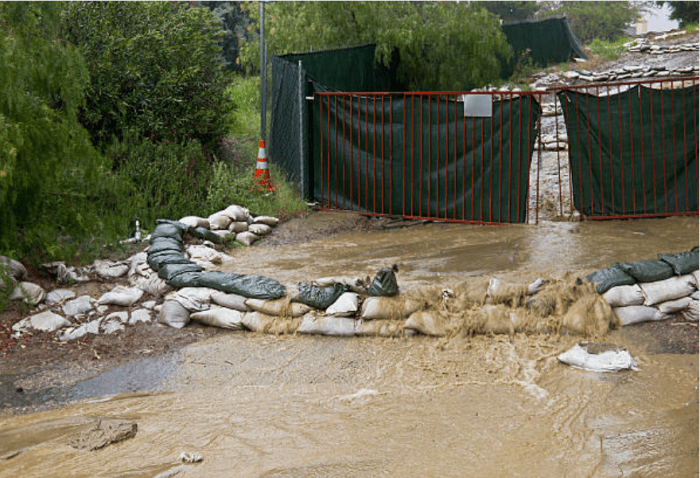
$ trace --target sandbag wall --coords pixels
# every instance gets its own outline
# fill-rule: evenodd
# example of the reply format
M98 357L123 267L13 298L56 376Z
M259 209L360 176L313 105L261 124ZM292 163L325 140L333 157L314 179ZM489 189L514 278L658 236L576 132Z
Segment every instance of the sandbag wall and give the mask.
M609 303L622 326L642 322L664 320L677 314L687 320L698 322L698 285L700 280L698 268L698 247L690 251L673 254L659 254L658 258L627 263L616 263L607 268L592 273L585 278L596 285L596 290Z

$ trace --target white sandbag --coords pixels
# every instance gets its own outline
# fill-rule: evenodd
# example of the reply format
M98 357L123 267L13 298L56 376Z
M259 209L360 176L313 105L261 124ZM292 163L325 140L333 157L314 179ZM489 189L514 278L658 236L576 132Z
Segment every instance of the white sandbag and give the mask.
M220 211L211 215L207 219L209 222L210 230L214 231L219 230L227 230L229 226L233 219L228 215Z
M275 217L269 216L258 216L253 219L253 224L264 224L271 227L277 226L279 222L279 219Z
M229 226L228 230L233 233L239 233L248 231L248 223L244 221L233 221Z
M172 300L166 300L163 304L159 312L157 322L178 329L185 327L190 322L190 312L181 305L178 301Z
M291 334L295 333L300 323L301 319L297 318L282 318L268 315L258 312L250 312L243 315L242 323L246 329L254 332L276 334L274 335Z
M368 277L364 279L345 277L327 277L313 280L311 284L321 287L327 287L332 286L337 283L348 286L352 292L363 294L367 294L367 286L371 283L371 279Z
M16 332L26 333L31 329L49 332L53 332L70 325L72 323L65 318L53 312L47 310L38 314L26 318L14 324L11 328Z
M174 289L171 286L167 284L165 280L160 278L157 274L152 274L151 276L147 277L134 276L129 282L132 286L137 288L152 296L158 298L165 295ZM134 281L134 277L139 277Z
M74 291L67 289L57 289L48 293L45 299L45 303L50 306L56 305L68 300L75 298L76 295Z
M186 250L191 260L201 260L210 262L218 265L233 259L229 255L223 254L215 249L204 245L186 245Z
M644 283L638 283L645 297L644 306L651 306L663 302L681 298L691 295L696 289L695 285L695 279L692 274L688 274L680 276L674 276L668 279L654 282Z
M259 312L272 316L287 317L296 317L301 316L309 312L312 308L308 305L297 302L290 302L289 299L284 298L275 300L266 300L250 298L245 301L245 304L253 310Z
M699 302L697 299L693 299L685 309L681 311L681 316L686 320L695 322L699 322Z
M386 320L366 320L361 320L356 321L355 332L355 336L367 336L390 337L401 337L399 336L410 337L415 335L419 332L413 329L404 328L404 325L403 321Z
M679 312L687 308L693 300L690 296L670 301L663 302L655 306L661 313L666 314L671 314Z
M211 231L215 234L223 239L228 239L235 238L235 234L226 229L227 230L219 230Z
M217 290L211 288L201 287L185 287L168 294L165 298L165 300L174 300L178 302L186 309L190 312L198 312L206 310L210 307L211 299L212 295L218 292Z
M634 305L643 305L645 297L638 283L633 285L626 285L616 286L611 288L603 294L603 298L608 302L611 307L622 307Z
M613 311L623 326L629 325L642 322L664 320L668 318L668 316L659 311L656 307L650 307L642 305L636 306L618 307L613 309Z
M571 349L559 355L558 359L562 362L581 369L597 372L614 372L624 370L635 370L637 366L637 362L633 359L627 350L613 345L605 344L598 344L586 342L581 342Z
M303 334L312 334L330 336L355 336L355 331L356 323L355 319L342 317L322 316L318 316L310 312L304 316L296 333Z
M138 323L151 323L151 312L145 308L141 308L131 312L130 317L129 315L128 325L134 325Z
M696 289L700 289L700 270L696 270L691 273L692 277L693 275L694 282Z
M62 307L63 312L67 317L74 316L84 314L88 312L94 308L94 304L95 300L88 295L84 295L75 299L65 302Z
M46 298L46 291L40 286L36 284L28 282L20 282L15 287L9 298L11 300L22 300L26 303L35 306L41 303Z
M605 335L611 326L616 322L610 306L602 296L595 294L581 297L571 306L562 319L562 325L567 332L575 334L590 335Z
M248 230L249 231L259 236L263 236L268 234L270 233L272 229L270 226L263 224L258 224L254 223L254 224L249 225Z
M224 307L242 312L247 312L253 310L245 303L247 298L243 296L236 294L229 294L222 292L218 292L211 295L212 302L223 307Z
M396 297L369 297L363 302L361 312L361 318L366 320L379 319L402 319L406 318L421 308L421 302L406 298L401 295Z
M252 245L256 241L260 238L257 235L248 231L247 231L236 234L236 241L248 246Z
M434 311L418 311L411 314L409 318L405 321L404 326L407 329L411 329L421 334L431 336L442 337L447 334L449 326L449 322L446 318Z
M695 291L690 297L695 300L696 300L700 299L700 291Z
M475 332L487 334L512 334L516 331L517 317L514 311L510 308L503 305L485 305L477 310L476 310L472 319Z
M359 295L354 292L345 292L330 306L326 310L326 314L330 315L346 317L353 317L358 310L359 304Z
M237 205L230 205L224 210L220 212L227 215L235 222L247 222L250 216L249 210L241 206Z
M205 218L200 217L196 216L185 216L187 217L179 218L179 222L185 225L193 228L202 227L208 229L210 229L209 221Z
M0 256L0 268L5 268L10 276L18 281L24 280L27 276L27 271L23 264L16 260L9 258L5 256Z
M63 342L75 340L79 339L87 335L87 324L82 324L79 326L73 327L69 327L58 331L57 337L59 341Z
M124 276L129 271L130 265L124 262L116 262L108 260L96 260L93 264L94 270L97 276L103 279L115 279Z
M126 329L124 324L128 322L128 313L123 311L121 312L116 312L108 315L101 321L100 326L100 332L107 335L112 334L118 332L122 332Z
M97 303L101 305L115 305L127 307L132 305L142 298L144 292L143 290L135 287L131 288L127 288L122 286L117 286L111 291L104 294L98 299Z
M243 316L242 312L214 305L208 310L191 314L190 317L193 320L206 325L233 330L242 330L243 326L242 322Z
M147 252L141 252L136 254L126 261L129 263L129 269L126 276L130 279L137 277L149 277L155 273L150 267L147 262Z

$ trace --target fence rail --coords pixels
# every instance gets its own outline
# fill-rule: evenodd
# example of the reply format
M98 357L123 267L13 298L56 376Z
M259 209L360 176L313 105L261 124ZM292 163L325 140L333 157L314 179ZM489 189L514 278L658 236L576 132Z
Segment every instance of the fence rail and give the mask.
M314 196L323 209L344 209L371 215L399 215L405 218L488 224L539 222L541 200L540 189L546 186L548 195L558 196L560 215L566 202L572 215L575 210L592 219L606 219L698 214L698 78L633 81L560 88L534 92L465 92L373 93L324 92L315 94L313 118L314 144ZM548 153L550 181L540 180L543 149L542 101L553 95L555 99L555 112L563 112L563 126L555 118L556 160ZM565 150L569 159L562 162L560 156ZM560 144L562 134L567 137L567 144Z

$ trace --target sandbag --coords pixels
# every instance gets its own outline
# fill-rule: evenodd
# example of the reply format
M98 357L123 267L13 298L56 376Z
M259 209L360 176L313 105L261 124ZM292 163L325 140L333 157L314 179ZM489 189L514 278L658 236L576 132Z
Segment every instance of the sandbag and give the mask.
M581 342L571 349L559 355L558 358L561 362L579 368L596 372L614 372L624 370L633 370L637 368L637 363L631 356L627 350L610 344L601 344L585 342Z
M644 296L640 287L636 284L632 285L624 285L611 288L603 294L603 298L609 303L611 307L621 307L633 305L641 305L644 301Z
M209 229L209 223L207 219L195 216L187 216L182 218L177 221L185 225L190 229L199 228L199 227Z
M236 241L247 246L251 246L253 243L259 239L259 236L249 231L244 231L236 235Z
M19 282L13 290L9 297L10 300L22 300L26 303L32 306L35 306L41 303L45 298L47 293L44 288L37 284L26 282Z
M190 312L186 309L178 302L174 300L166 300L161 307L158 315L157 322L175 328L183 328L190 322Z
M238 294L248 298L252 298L270 300L278 299L284 296L286 292L286 288L276 280L262 276L252 275L245 275L216 271L202 273L198 280L198 285L205 287L209 287L223 292Z
M659 259L669 264L673 268L675 275L683 275L691 273L700 267L698 253L697 249L696 251L682 252L674 254L658 254Z
M197 227L189 230L190 234L191 234L200 239L207 240L216 244L220 244L222 241L222 237L218 235L209 229L202 227Z
M399 291L398 285L396 279L395 272L398 270L396 265L393 265L391 269L383 268L379 271L368 288L368 296L375 296L390 297L398 295Z
M200 272L204 269L202 267L190 261L188 264L167 263L159 265L158 273L159 277L163 279L171 285L170 282L172 279L178 275L189 272Z
M166 237L159 237L155 239L152 239L147 251L149 255L167 251L182 252L183 247L182 242L176 238Z
M347 337L355 335L355 329L356 321L351 318L324 316L318 316L312 313L305 314L296 332L300 334L311 334L331 336L342 336Z
M156 226L151 234L151 241L159 237L164 237L177 238L181 239L183 234L189 229L189 226L180 222L167 219L158 219Z
M636 306L618 307L613 309L614 314L616 315L622 325L625 326L642 322L664 320L668 318L668 315L664 314L654 307L650 307L642 305L638 305Z
M193 320L206 325L234 330L243 330L243 324L242 322L243 316L242 312L218 306L211 306L208 310L194 313L189 316Z
M512 334L517 331L514 322L515 314L514 310L503 305L485 305L475 311L472 318L475 328L475 332L486 334Z
M16 323L12 326L12 330L22 333L30 331L31 329L50 332L56 331L72 324L67 319L49 310L36 314L26 318Z
M639 284L645 298L644 305L651 306L659 303L681 298L691 295L695 290L695 278L690 274L680 276L674 276L670 278L656 282L644 283Z
M173 288L196 287L200 286L199 281L204 272L186 272L176 276L166 283Z
M345 292L330 306L326 310L326 315L343 316L353 317L358 310L359 304L359 294L352 292Z
M344 293L348 290L348 287L342 284L334 284L328 287L320 287L303 283L299 284L299 290L298 295L293 298L292 301L302 303L315 308L324 310L329 307Z
M420 334L438 337L442 337L446 335L449 329L449 321L444 317L435 311L417 311L410 315L410 317L404 322L404 328L414 330Z
M5 269L8 271L8 275L18 281L20 281L27 277L27 271L23 264L16 260L9 258L5 256L0 256L0 270Z
M158 271L161 265L170 263L173 264L188 264L192 262L185 257L184 253L172 250L170 250L157 253L158 254L149 254L148 257L147 262L150 268L156 272Z
M96 260L93 265L96 274L99 278L106 279L114 279L124 276L129 270L129 265L124 261L120 262L116 262L108 260Z
M623 285L631 285L637 283L636 279L625 272L620 266L620 264L613 264L610 267L596 271L586 276L586 280L592 283L596 286L596 290L599 294L603 294L612 287Z
M286 299L271 300L251 299L246 299L245 304L255 311L274 316L289 317L295 317L302 316L310 311L311 307L303 303L291 302Z
M418 332L413 329L404 328L404 321L386 320L356 320L355 335L358 336L399 337L408 337L415 336Z
M651 259L649 260L645 260L620 264L620 266L624 272L635 278L639 282L653 282L667 279L673 276L674 274L673 268L667 263L661 260L655 259Z
M208 263L219 265L232 260L230 256L223 254L215 249L204 245L188 245L186 250L192 261L210 262Z
M144 293L142 289L134 287L132 288L128 288L121 286L117 286L110 291L105 293L98 299L97 303L101 305L116 305L126 307L133 305L140 300Z
M336 283L347 285L350 291L360 294L367 294L367 285L371 282L369 276L365 279L344 277L325 277L312 281L312 284L320 287L326 287L331 286Z
M246 298L240 295L236 294L229 294L222 292L217 291L216 293L212 294L211 298L212 302L218 305L242 312L247 312L252 309L246 304Z
M178 302L190 312L197 312L209 309L212 297L217 291L213 289L204 287L184 287L167 295L164 300L174 300Z
M232 221L232 218L226 214L222 212L218 212L209 216L207 219L209 222L209 227L212 231L219 230L224 230L228 228Z
M255 224L251 224L248 228L248 231L258 236L264 236L270 233L272 229L271 227L265 224L259 223L261 224L253 223Z
M258 216L253 219L253 224L264 224L271 227L277 226L279 222L279 219L275 217L269 216Z
M689 304L687 308L681 311L681 314L684 319L689 321L698 322L699 320L699 304L697 299L693 299Z
M233 233L239 233L244 232L248 230L248 223L246 222L241 222L235 221L230 223L228 230Z
M675 313L680 312L690 306L693 299L689 296L678 299L664 302L663 302L656 305L656 307L661 313L666 314L671 314Z
M301 321L301 318L282 318L271 316L258 312L249 312L244 315L242 322L245 328L251 331L262 333L268 333L277 335L290 334L295 333Z
M221 212L229 216L233 221L238 222L246 222L250 216L249 210L239 205L230 205L225 209Z
M400 297L369 297L363 303L361 309L361 318L366 320L383 319L405 319L421 308L421 303L418 301L399 296Z
M562 326L569 333L585 335L596 335L601 336L606 334L612 325L616 325L616 321L612 312L612 309L605 299L598 295L587 295L578 299L569 309L562 319Z

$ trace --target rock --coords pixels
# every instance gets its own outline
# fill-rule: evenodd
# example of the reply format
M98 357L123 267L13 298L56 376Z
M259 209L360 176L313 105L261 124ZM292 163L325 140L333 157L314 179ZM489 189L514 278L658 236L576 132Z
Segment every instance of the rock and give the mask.
M45 303L50 306L59 304L67 300L73 299L76 295L74 291L67 289L57 289L50 292L46 295Z
M104 294L98 299L97 303L103 305L116 305L126 307L133 305L143 296L144 291L136 287L128 288L121 286L117 286L111 291Z
M30 304L30 306L35 306L41 303L46 296L46 291L39 285L28 282L19 282L9 297L10 300L22 300L26 303Z
M248 246L252 245L255 241L259 239L259 237L255 234L251 232L248 231L237 234L236 239L236 241Z
M96 260L93 265L96 275L101 278L106 279L113 279L124 276L129 270L129 265L123 262L115 262L107 260Z
M94 299L87 295L84 295L72 300L67 302L63 305L62 309L65 315L69 317L81 314L84 314L93 309L93 305Z
M28 331L31 329L50 332L54 332L64 327L71 325L70 321L55 313L50 311L45 311L24 319L13 325L12 329L17 332L23 333Z
M108 445L126 440L132 438L136 435L138 427L136 422L127 420L104 418L106 419L100 419L86 429L80 432L75 436L68 439L68 444L72 447L81 450L93 451L104 447Z

